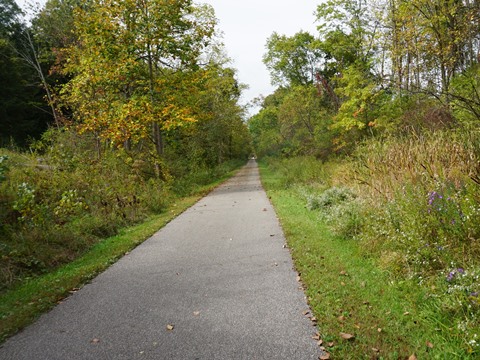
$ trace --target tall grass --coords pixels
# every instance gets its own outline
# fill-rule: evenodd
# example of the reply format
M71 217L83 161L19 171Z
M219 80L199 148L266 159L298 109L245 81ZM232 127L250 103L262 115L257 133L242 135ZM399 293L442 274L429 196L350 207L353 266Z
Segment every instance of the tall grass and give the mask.
M389 273L393 282L412 282L429 297L427 313L431 314L429 320L432 327L438 328L441 336L452 336L463 342L463 353L480 354L480 292L480 132L476 130L459 130L430 131L380 139L370 139L360 146L350 158L326 164L321 164L310 159L284 160L273 166L284 174L284 180L277 180L280 185L287 185L303 196L306 207L317 214L319 221L327 223L336 234L357 244L361 253L376 263L378 267Z

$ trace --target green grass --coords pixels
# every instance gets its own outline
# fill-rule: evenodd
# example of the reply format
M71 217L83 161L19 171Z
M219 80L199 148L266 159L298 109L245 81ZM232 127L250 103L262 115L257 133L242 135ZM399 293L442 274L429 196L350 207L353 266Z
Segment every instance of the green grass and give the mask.
M262 164L261 169L263 183L282 223L297 270L301 276L311 308L318 321L319 332L327 351L331 353L333 359L407 359L414 353L418 359L472 359L476 356L468 353L462 338L440 311L441 305L427 290L413 281L395 281L386 271L382 271L373 257L367 257L359 242L334 235L316 212L308 210L304 198L291 186L284 186L280 172L275 172ZM347 333L355 336L354 340L343 340L339 333Z
M215 182L197 189L195 195L182 198L170 204L166 211L159 215L150 218L142 224L122 230L119 235L108 238L96 244L86 253L76 260L48 274L23 281L22 283L0 295L0 343L34 321L40 315L50 309L63 299L104 270L124 255L147 239L174 218L192 205L233 173L231 172Z

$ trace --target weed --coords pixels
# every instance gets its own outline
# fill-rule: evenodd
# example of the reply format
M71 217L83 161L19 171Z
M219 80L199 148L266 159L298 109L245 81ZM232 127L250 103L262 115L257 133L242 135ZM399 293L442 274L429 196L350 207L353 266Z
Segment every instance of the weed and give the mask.
M95 139L88 136L79 136L73 132L52 130L45 133L42 140L34 144L31 153L21 153L1 149L0 169L0 274L0 291L7 289L29 277L53 270L79 256L100 240L117 234L121 228L141 222L151 215L162 213L176 198L198 192L202 188L245 162L233 161L211 168L205 167L176 179L169 175L167 164L162 170L165 174L164 178L154 177L155 170L145 159L145 153L129 152L105 148L99 157L95 150Z
M416 138L393 138L389 140L370 140L351 160L317 165L325 167L317 183L300 176L297 181L290 175L302 166L302 159L269 161L269 179L266 183L286 230L299 271L310 274L304 278L313 304L318 301L317 318L328 319L330 315L321 307L337 307L335 299L328 300L331 292L338 299L348 297L335 317L349 318L342 313L347 309L358 309L362 307L362 287L370 288L369 281L381 281L389 292L399 291L403 294L385 301L382 306L389 309L403 303L404 310L390 315L397 328L405 327L408 331L398 330L395 337L404 344L392 348L387 336L369 344L376 348L390 348L383 358L409 357L408 349L415 349L418 357L423 342L435 343L435 351L430 350L427 358L448 354L449 358L462 359L475 358L479 353L480 318L479 247L480 188L475 180L478 173L478 149L476 137L470 134L470 139L454 136L448 137L439 131ZM346 292L337 285L348 282L333 278L330 273L345 273L345 269L337 269L340 263L351 272L360 273L364 267L385 273L374 279L365 274L364 280ZM342 344L335 353L341 358L351 358L348 349L357 355L368 353L360 344ZM345 332L344 323L335 325L333 317L330 325L322 325L326 336L334 337L340 331ZM406 325L402 319L403 313L415 314L415 323ZM364 314L352 327L372 321L373 314ZM299 200L305 212L297 216ZM288 199L288 205L281 204ZM379 296L385 297L383 290Z

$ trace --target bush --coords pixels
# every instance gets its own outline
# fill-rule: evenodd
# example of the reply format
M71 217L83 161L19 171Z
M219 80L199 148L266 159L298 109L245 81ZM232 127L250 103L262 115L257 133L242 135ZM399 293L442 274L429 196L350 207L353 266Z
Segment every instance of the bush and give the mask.
M102 148L100 158L95 139L89 136L80 136L72 132L52 130L45 133L42 140L35 143L30 154L0 150L0 274L0 291L27 276L33 276L53 269L72 260L86 251L90 246L104 238L117 234L121 228L140 222L150 215L161 213L177 196L190 194L203 185L207 184L241 164L238 160L223 164L214 169L206 168L175 179L168 176L169 170L165 165L163 171L166 175L163 179L155 177L154 167L149 163L149 155L144 152Z
M325 190L318 195L315 190L305 193L308 209L314 211L318 211L323 221L330 225L333 231L338 235L348 238L354 238L359 234L363 226L362 206L357 197L351 190L345 187L332 187Z

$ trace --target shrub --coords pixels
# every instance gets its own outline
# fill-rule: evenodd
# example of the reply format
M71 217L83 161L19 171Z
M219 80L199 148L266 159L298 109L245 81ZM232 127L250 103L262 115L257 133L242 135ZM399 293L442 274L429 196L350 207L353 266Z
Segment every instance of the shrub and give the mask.
M315 188L312 187L299 190L306 199L308 209L312 211L318 211L323 220L330 225L333 231L339 235L348 238L354 238L359 234L363 226L363 206L355 194L349 189L345 187L333 187L325 189L319 194Z
M90 246L104 238L117 234L121 228L141 221L150 215L161 213L179 195L186 195L240 165L239 161L223 164L216 169L205 168L176 179L166 176L162 179L155 176L154 168L148 161L150 155L141 151L127 151L109 148L95 149L98 145L92 136L80 136L72 132L51 130L44 134L43 139L35 143L30 154L3 150L0 159L0 283L0 290L8 287L27 276L34 276L68 262L85 252ZM168 175L169 171L166 164L162 172Z
M0 182L5 181L6 179L6 175L8 171L7 161L9 156L3 155L1 156L0 157Z

